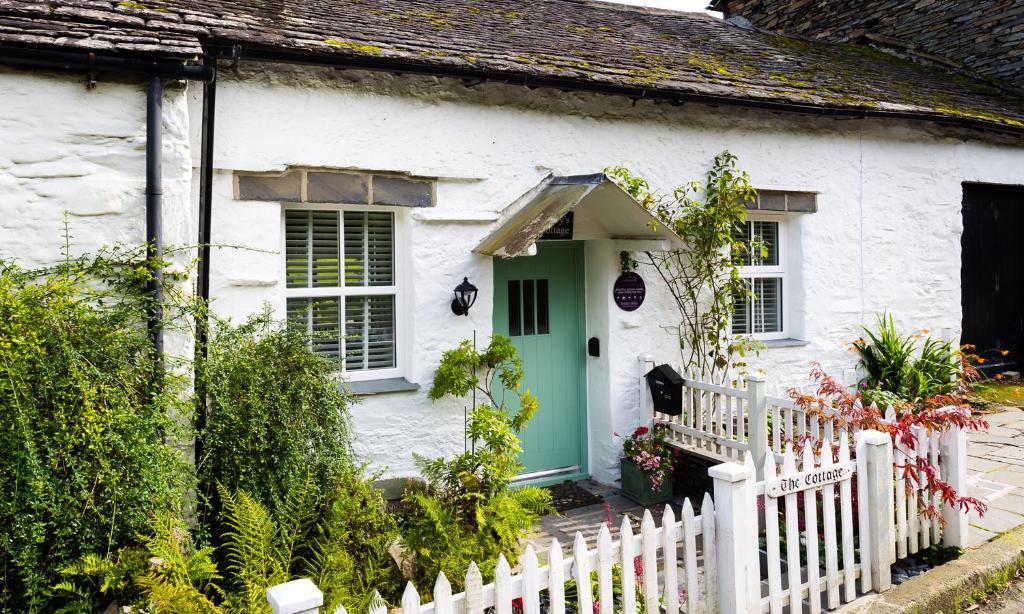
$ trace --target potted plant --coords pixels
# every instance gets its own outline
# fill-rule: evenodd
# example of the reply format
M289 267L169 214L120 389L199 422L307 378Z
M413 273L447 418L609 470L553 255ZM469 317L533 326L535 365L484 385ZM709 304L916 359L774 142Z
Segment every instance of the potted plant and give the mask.
M620 465L621 473L622 495L642 505L650 505L669 501L672 497L672 480L669 475L673 468L674 456L670 448L664 441L658 428L651 429L645 426L639 426L625 441L623 445L624 454Z

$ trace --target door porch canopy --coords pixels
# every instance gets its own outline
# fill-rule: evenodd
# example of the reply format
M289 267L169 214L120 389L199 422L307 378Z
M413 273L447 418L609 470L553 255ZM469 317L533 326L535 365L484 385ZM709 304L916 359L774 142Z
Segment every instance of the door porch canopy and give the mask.
M571 240L609 239L632 242L627 251L664 251L683 247L681 239L603 173L588 175L560 176L548 176L510 207L496 229L483 239L473 251L478 254L507 258L527 255L542 236L569 212L573 212L573 227Z

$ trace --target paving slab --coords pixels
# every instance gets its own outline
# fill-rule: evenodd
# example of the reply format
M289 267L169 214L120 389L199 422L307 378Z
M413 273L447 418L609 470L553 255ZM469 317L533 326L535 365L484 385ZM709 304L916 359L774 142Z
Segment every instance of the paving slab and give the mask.
M994 505L990 505L985 515L974 522L990 533L1002 533L1024 524L1024 515L1012 511L999 508Z
M998 536L998 532L993 531L989 531L973 523L969 528L968 534L967 547L970 548L976 548Z
M1019 488L1024 488L1024 471L1021 471L1015 467L1008 466L1002 469L987 472L983 474L986 479Z
M1005 510L1018 513L1024 515L1024 494L1020 494L1018 490L1015 492L995 499L988 502L990 509L996 509Z
M999 425L1010 424L1016 422L1024 423L1024 410L1013 408L1009 408L998 412L985 415L986 421L991 425Z
M973 472L984 473L1005 468L1005 463L990 458L969 456L967 465L969 472Z

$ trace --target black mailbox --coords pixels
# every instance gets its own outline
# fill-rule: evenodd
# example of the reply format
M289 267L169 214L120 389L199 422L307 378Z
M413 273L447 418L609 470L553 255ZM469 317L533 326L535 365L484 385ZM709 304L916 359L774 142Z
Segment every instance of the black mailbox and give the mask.
M666 415L675 416L682 414L683 385L685 380L680 374L667 364L664 364L656 367L646 374L646 378L652 397L655 411Z

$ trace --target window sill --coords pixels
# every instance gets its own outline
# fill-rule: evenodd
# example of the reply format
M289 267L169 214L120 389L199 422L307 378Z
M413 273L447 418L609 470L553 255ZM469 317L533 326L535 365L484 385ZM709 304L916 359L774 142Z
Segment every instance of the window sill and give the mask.
M808 341L792 338L781 339L766 340L760 341L766 349L794 347L803 347L809 345Z
M420 385L409 381L402 377L382 379L347 382L345 384L352 393L359 396L405 392L412 392L420 390Z

